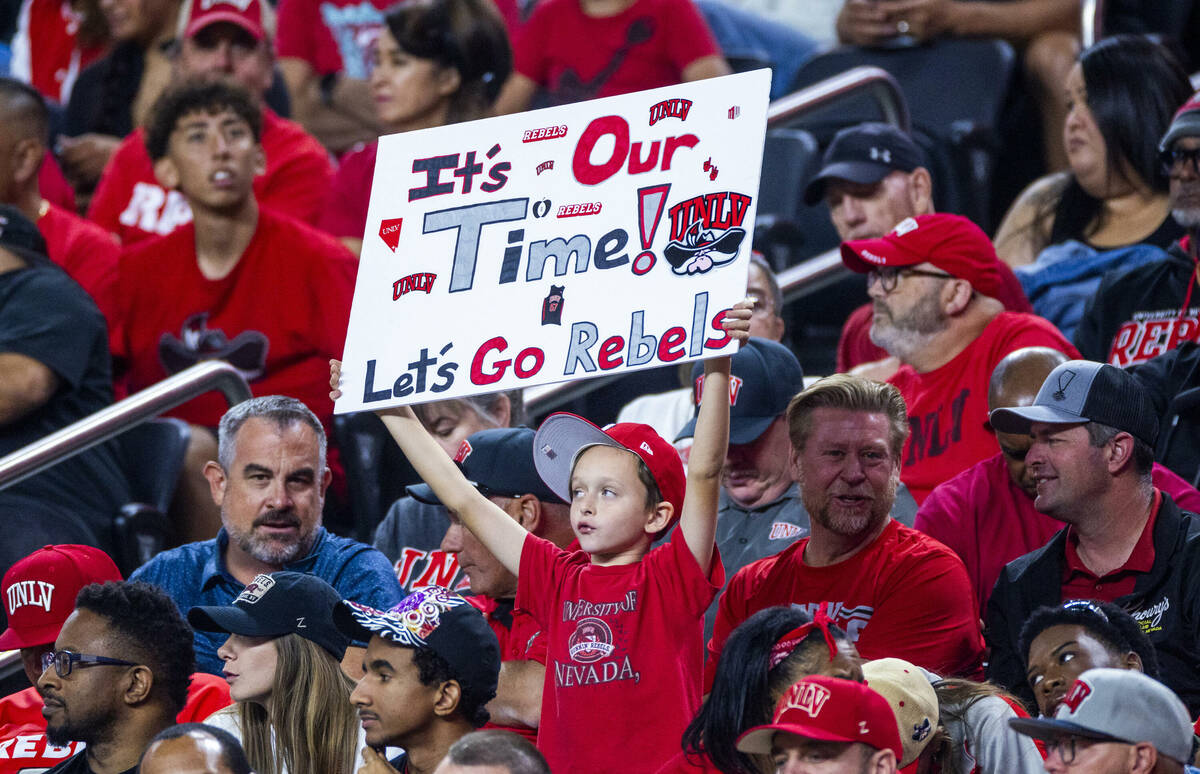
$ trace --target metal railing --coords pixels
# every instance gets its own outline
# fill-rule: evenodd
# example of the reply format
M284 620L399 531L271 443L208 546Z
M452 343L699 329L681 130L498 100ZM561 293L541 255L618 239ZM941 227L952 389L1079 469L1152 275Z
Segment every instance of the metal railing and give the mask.
M907 132L911 131L911 121L907 105L900 86L891 74L881 68L873 66L858 66L776 100L769 105L767 116L767 129L786 126L800 115L861 91L867 91L876 101L883 115L883 120L900 128Z
M785 127L803 114L853 94L866 91L876 100L885 121L907 131L911 130L910 116L902 91L893 76L879 67L859 66L776 100L768 106L767 129ZM846 270L842 264L839 251L835 249L809 258L784 270L777 276L785 301L841 276ZM535 416L601 387L612 379L577 380L528 388L523 392L528 415Z
M108 407L57 431L0 459L0 490L120 434L141 422L151 419L195 397L213 390L219 390L231 406L251 397L250 389L245 379L235 367L223 361L212 360L197 364Z

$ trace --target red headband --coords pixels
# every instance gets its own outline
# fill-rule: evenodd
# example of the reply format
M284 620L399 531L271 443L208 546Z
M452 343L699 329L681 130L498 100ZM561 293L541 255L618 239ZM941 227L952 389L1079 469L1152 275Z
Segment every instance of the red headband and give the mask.
M772 669L788 657L807 637L815 629L820 629L829 651L829 656L831 660L837 655L838 649L830 631L833 621L828 614L828 602L821 602L814 616L813 620L784 634L772 647L770 652L768 669Z

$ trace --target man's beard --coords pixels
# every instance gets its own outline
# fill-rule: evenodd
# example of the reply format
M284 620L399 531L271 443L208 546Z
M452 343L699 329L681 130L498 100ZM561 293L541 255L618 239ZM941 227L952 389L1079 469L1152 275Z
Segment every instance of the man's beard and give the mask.
M910 355L925 348L931 339L946 328L946 319L939 307L939 294L931 291L920 298L916 305L903 317L892 317L890 310L877 301L874 306L876 316L873 320L869 333L872 342L907 363Z
M1194 208L1178 208L1171 211L1172 216L1178 225L1186 229L1192 230L1200 228L1200 207Z
M314 530L301 531L294 540L283 540L266 537L254 533L256 528L268 523L301 526L301 520L289 511L274 510L255 518L248 533L229 526L230 521L225 519L226 529L230 539L243 551L264 564L280 566L293 562L307 554L313 543Z
M833 504L833 496L827 491L811 491L805 485L804 477L802 471L798 478L802 501L812 520L833 534L844 537L852 537L869 533L889 517L895 498L899 482L899 475L892 475L883 491L871 491L874 497L867 511L844 512Z
M69 718L65 719L60 725L54 726L47 725L46 736L49 743L57 747L65 747L74 742L83 742L89 746L94 745L108 735L116 722L116 713L111 707L95 713L91 717L73 721ZM61 713L65 715L67 711L65 705Z

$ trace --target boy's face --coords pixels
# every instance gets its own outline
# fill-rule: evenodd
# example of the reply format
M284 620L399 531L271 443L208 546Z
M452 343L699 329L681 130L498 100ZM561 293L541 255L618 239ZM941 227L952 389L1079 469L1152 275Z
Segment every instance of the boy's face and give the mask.
M437 686L426 686L420 682L418 668L413 661L414 649L394 645L376 634L369 642L364 657L364 674L350 695L350 701L357 709L367 742L371 747L390 746L406 747L413 733L424 728L436 718L434 707L439 692Z
M221 109L214 113L202 110L186 114L179 119L169 138L167 155L156 163L155 172L163 186L180 190L188 200L192 209L206 209L219 212L239 209L251 195L254 177L265 170L265 160L261 146L255 139L250 125L232 109Z
M670 516L659 510L650 511L646 507L647 489L638 476L638 459L632 452L608 446L592 446L580 455L570 478L570 512L571 524L582 549L590 555L593 563L600 565L626 564L640 560L648 548L655 533L667 525Z

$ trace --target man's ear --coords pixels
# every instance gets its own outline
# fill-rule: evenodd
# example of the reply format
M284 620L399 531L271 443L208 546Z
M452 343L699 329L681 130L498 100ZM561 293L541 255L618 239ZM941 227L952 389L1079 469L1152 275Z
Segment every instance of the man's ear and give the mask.
M265 174L266 170L266 162L265 153L260 142L260 144L256 145L256 151L254 173L256 177Z
M127 677L122 697L126 704L130 706L141 704L148 699L153 688L154 676L150 668L144 665L139 665L130 669Z
M542 523L541 501L533 494L524 494L514 502L516 514L513 514L516 521L528 532L536 534Z
M1122 661L1126 669L1144 673L1145 671L1143 662L1139 654L1134 651L1129 651L1122 657Z
M1148 742L1141 742L1132 746L1129 752L1129 774L1151 774L1156 771L1158 759L1158 750Z
M23 184L37 177L46 153L45 143L32 138L27 138L16 143L12 149L13 157L12 177L14 182Z
M222 506L228 480L226 472L218 462L209 460L204 466L202 473L209 482L211 495L214 502L218 507ZM326 469L326 476L323 480L326 486L328 483L330 470Z
M327 490L332 480L332 472L329 467L325 467L321 476L320 489L320 495L322 499L326 496Z
M174 190L178 188L179 182L179 175L176 167L168 156L164 157L154 162L153 166L155 177L159 183L167 190Z
M1114 474L1127 466L1132 466L1135 441L1132 435L1126 432L1118 432L1110 441L1106 455L1107 470Z
M932 180L929 171L923 167L916 167L909 175L909 190L910 202L916 215L930 213L934 211L932 196Z
M462 691L460 684L455 680L449 680L441 683L438 687L434 705L435 714L444 718L454 713L458 708Z
M867 764L863 769L864 772L870 772L870 774L895 774L898 770L897 760L894 752L890 749L881 749L872 754L868 759Z
M947 315L954 316L962 313L969 305L975 292L967 280L956 279L945 282L942 291L943 308Z

